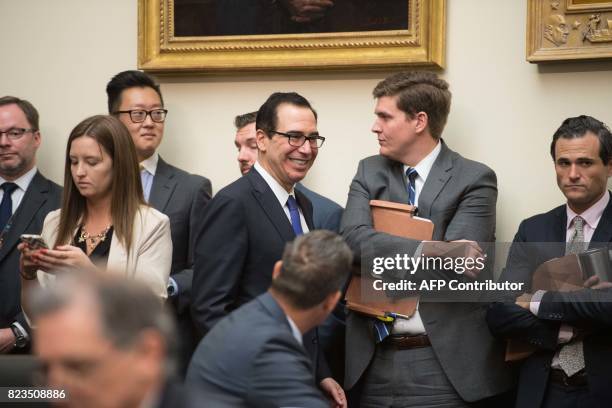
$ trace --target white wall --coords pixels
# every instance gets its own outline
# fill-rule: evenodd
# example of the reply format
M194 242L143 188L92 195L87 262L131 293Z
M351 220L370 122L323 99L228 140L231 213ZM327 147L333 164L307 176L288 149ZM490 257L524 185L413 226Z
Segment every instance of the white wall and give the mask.
M586 62L538 67L525 62L526 0L453 0L448 2L447 42L447 69L441 74L452 84L453 106L444 137L448 144L465 156L484 162L496 170L499 179L498 240L511 240L520 219L548 209L564 201L556 187L548 146L552 134L565 117L586 113L612 124L612 62ZM44 143L39 155L39 166L44 173L59 182L63 173L62 163L68 132L85 116L106 111L105 83L118 71L136 68L137 0L94 0L0 0L0 95L11 94L31 100L41 113ZM377 152L377 142L369 130L373 119L371 89L390 72L336 73L317 72L296 74L160 77L169 115L161 153L168 161L211 178L216 191L239 176L233 144L233 117L237 114L255 110L272 91L294 90L308 97L320 114L319 131L328 139L305 183L343 205L358 159Z

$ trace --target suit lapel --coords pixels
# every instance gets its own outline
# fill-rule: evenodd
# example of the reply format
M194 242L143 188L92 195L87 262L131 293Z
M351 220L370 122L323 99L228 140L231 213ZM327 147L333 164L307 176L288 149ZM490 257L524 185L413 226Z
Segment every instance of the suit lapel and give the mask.
M612 242L612 196L609 202L603 213L599 223L597 227L591 240L592 243L605 243ZM610 192L607 193L610 194Z
M17 212L13 215L10 228L4 237L2 248L0 248L0 260L1 262L4 258L18 242L19 238L30 224L38 211L47 199L47 195L49 188L47 180L37 171L22 199Z
M260 174L254 168L245 176L249 180L253 188L253 194L270 221L281 236L282 240L286 242L291 241L295 238L295 234L285 213L279 202L271 189Z
M434 201L438 196L445 185L451 177L451 173L450 171L453 167L452 153L442 140L441 143L441 150L432 167L423 187L423 189L419 196L418 204L418 215L427 218L429 218L431 214L431 208Z
M155 176L154 176L149 199L149 203L151 206L159 211L164 212L177 183L174 179L174 173L171 167L160 157L159 158Z
M294 188L295 197L296 195L296 200L304 216L306 223L308 227L309 231L315 230L314 224L313 217L313 209L312 204L308 198L301 192Z

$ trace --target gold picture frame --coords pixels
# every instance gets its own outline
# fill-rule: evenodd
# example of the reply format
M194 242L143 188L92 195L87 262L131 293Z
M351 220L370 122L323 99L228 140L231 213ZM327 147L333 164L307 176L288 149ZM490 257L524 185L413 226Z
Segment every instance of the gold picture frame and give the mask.
M398 30L295 34L203 36L175 36L174 17L174 0L138 0L138 67L146 71L162 73L175 73L190 72L201 73L288 70L349 69L373 69L417 65L443 68L445 55L445 0L404 0L408 3L407 30Z
M532 63L565 61L607 59L612 58L612 1L582 0L528 0L527 33L527 60Z

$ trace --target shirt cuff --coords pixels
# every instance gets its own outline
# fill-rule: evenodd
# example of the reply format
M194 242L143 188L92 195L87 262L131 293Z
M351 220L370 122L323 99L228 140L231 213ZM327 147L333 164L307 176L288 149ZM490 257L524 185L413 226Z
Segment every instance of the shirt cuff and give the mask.
M529 306L529 310L536 316L537 316L542 298L546 292L547 291L541 290L537 290L533 295L530 302Z
M168 283L167 287L168 297L173 297L178 295L179 291L179 287L176 281L171 277L169 277Z

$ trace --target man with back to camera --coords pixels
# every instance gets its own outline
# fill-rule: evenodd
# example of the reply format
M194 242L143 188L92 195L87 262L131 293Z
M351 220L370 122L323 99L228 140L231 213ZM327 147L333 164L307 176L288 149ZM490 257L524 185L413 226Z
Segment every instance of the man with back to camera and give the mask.
M60 186L45 178L36 168L36 154L41 142L38 112L30 102L13 96L0 97L0 324L0 353L16 353L28 351L30 341L30 330L21 310L19 266L20 253L17 248L21 234L37 234L41 232L44 219L49 212L60 207L62 190Z
M351 251L338 234L327 231L314 231L298 237L286 245L282 260L275 263L272 282L268 291L223 318L204 338L194 354L186 380L189 385L196 386L206 394L207 402L216 407L237 407L242 406L265 407L271 406L314 407L329 407L313 381L311 362L302 344L303 334L320 324L336 305L352 261Z
M180 384L175 378L177 340L173 320L156 295L141 283L105 273L96 275L89 270L59 275L56 285L38 289L29 299L27 312L36 326L34 350L43 368L45 385L51 389L65 392L66 398L61 401L63 406L79 408L134 407L161 408L193 408L203 406L204 397Z
M362 244L373 249L376 256L393 256L404 253L413 256L442 256L449 248L460 245L464 258L483 257L482 250L477 242L485 243L494 241L497 190L495 173L485 165L464 158L447 147L441 137L450 110L451 94L445 81L428 72L401 72L384 79L374 89L376 119L371 131L378 137L380 153L362 160L352 181L341 227L342 233L358 261L362 252ZM503 344L494 341L485 324L484 307L474 303L452 303L420 302L414 314L408 319L397 318L390 325L351 311L347 318L347 347L345 387L362 390L359 407L468 407L470 403L492 397L512 388L511 375L503 363ZM414 205L418 207L418 215L434 222L433 242L420 241L393 236L373 230L369 201L374 199ZM417 282L427 276L422 270L413 275L403 274L396 277ZM465 272L469 279L476 279L479 270ZM461 241L462 244L447 244L434 241ZM484 407L492 402L482 401Z
M258 153L256 141L256 129L255 124L257 112L252 112L236 116L234 123L237 130L234 143L238 151L238 160L241 173L244 175L249 172L256 161ZM296 185L296 189L300 191L311 201L313 208L313 221L315 229L326 229L331 231L338 232L343 211L342 207L333 201L307 188L299 182Z
M525 359L521 365L516 406L522 408L609 407L612 402L612 389L609 382L612 377L612 283L602 282L595 276L584 282L584 289L568 292L545 291L539 290L534 293L530 290L510 302L492 303L487 314L487 320L492 331L502 338L523 340L536 347L537 351ZM558 187L566 198L567 203L546 213L534 216L521 222L511 248L502 280L522 282L530 289L533 272L546 260L597 248L611 248L612 236L612 201L606 184L612 173L612 135L606 125L593 117L585 115L566 119L553 136L550 152L554 162Z
M151 77L141 71L130 70L117 73L106 86L109 113L118 117L127 126L134 142L141 167L141 177L145 199L152 207L167 215L170 219L173 248L171 273L168 289L168 296L176 310L181 341L181 371L185 371L192 353L198 343L190 315L190 296L193 274L193 246L197 214L203 209L211 197L212 189L210 181L202 176L190 174L165 162L157 152L163 138L165 119L168 112L165 108L160 88Z
M268 290L272 279L271 273L274 263L281 258L285 244L296 237L313 229L311 202L294 186L303 179L312 165L325 139L317 132L317 116L309 102L298 93L277 93L271 95L258 111L256 123L256 137L259 154L257 161L248 173L219 191L205 208L196 240L195 253L192 312L198 329L203 336L225 315ZM312 359L316 377L320 387L340 404L344 396L338 384L331 378L327 364L320 351L317 328L304 334L304 344Z

